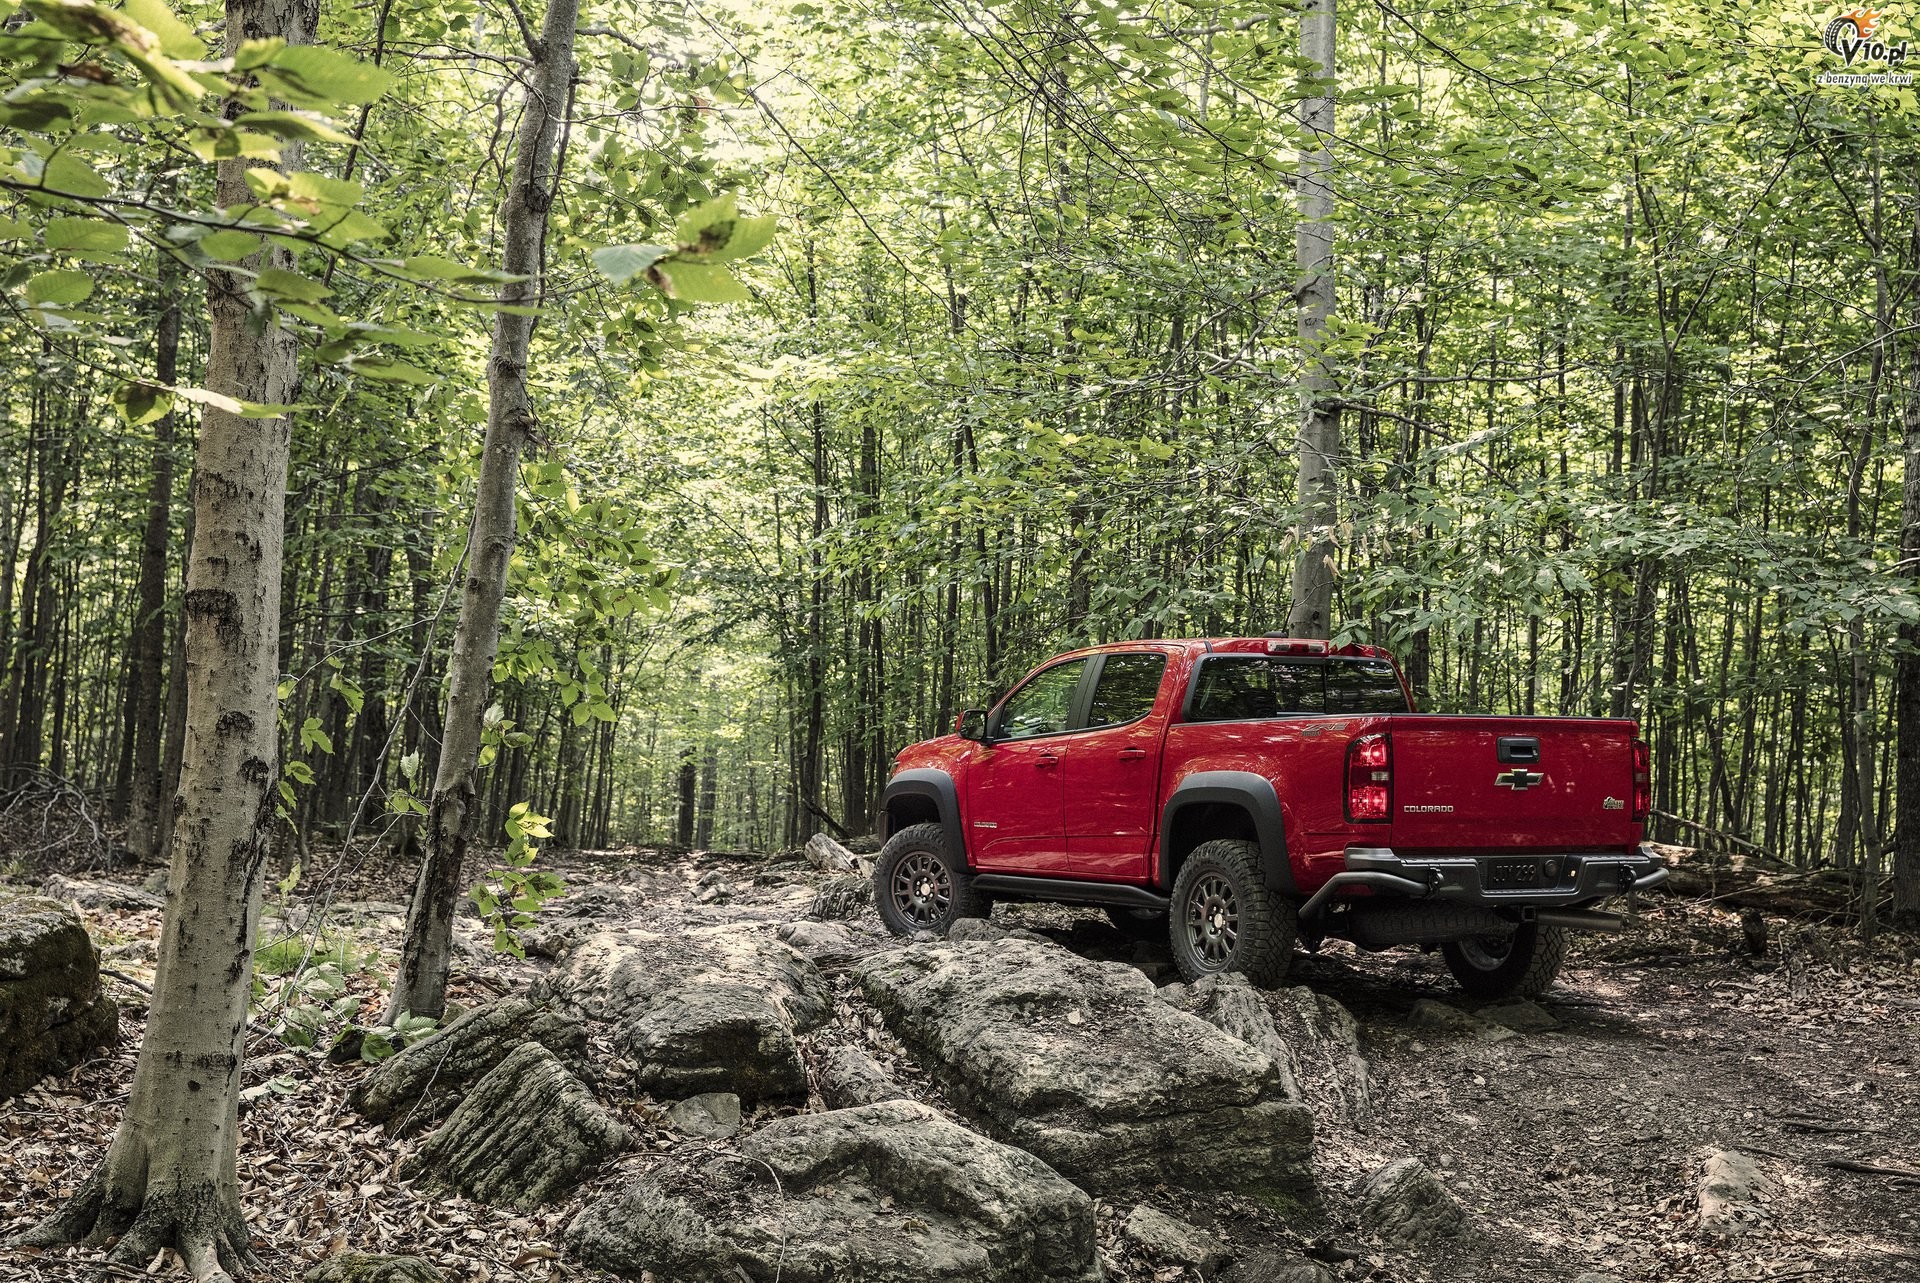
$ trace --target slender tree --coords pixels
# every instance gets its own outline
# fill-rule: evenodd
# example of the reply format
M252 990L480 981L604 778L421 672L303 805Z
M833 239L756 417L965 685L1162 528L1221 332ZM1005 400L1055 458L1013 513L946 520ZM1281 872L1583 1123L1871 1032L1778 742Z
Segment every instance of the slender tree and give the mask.
M109 1260L140 1267L164 1247L176 1250L198 1280L222 1280L251 1259L236 1177L237 1114L253 948L274 811L284 502L291 432L288 418L248 419L211 405L204 412L195 458L195 521L185 597L186 729L163 926L150 1011L125 1113L102 1163L55 1215L25 1235L24 1242L41 1245L119 1237ZM222 272L210 275L207 389L241 401L287 403L295 389L297 343L284 325L260 322L240 276ZM311 0L228 0L226 29L230 54L246 39L281 39L292 45L311 44L318 10ZM252 199L247 177L259 158L220 161L215 184L219 205L237 209ZM251 271L293 268L293 254L277 246L257 252L243 264ZM285 169L297 168L300 148L289 144L280 157Z
M1301 380L1302 418L1297 443L1300 550L1293 570L1288 632L1301 638L1330 638L1335 548L1333 534L1338 518L1338 459L1340 448L1340 409L1333 396L1335 384L1327 344L1328 324L1335 304L1334 241L1334 199L1329 141L1335 127L1335 0L1307 0L1301 12L1300 47L1302 61L1311 65L1308 94L1300 104L1300 121L1307 138L1301 145L1297 180L1300 205L1296 244L1299 347L1305 366Z
M462 869L475 827L478 771L508 572L516 539L515 491L522 452L537 425L526 376L535 319L530 310L541 298L547 218L554 191L554 173L573 77L578 0L550 0L539 36L533 40L512 179L502 200L503 268L517 279L502 288L500 302L514 309L496 313L488 371L489 410L468 549L461 609L454 637L442 741L430 804L427 847L410 905L399 972L392 991L388 1019L410 1014L437 1017L444 1013L453 917L459 901Z

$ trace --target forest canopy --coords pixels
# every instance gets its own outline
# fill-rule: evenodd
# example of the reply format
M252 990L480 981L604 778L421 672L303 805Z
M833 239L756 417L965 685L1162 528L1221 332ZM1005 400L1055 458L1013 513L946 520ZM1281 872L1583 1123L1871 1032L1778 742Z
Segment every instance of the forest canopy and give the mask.
M1392 648L1427 709L1635 715L1649 728L1665 832L1714 831L1800 864L1879 864L1895 833L1897 674L1920 624L1905 460L1920 427L1914 332L1916 109L1911 86L1820 84L1823 73L1859 70L1822 41L1833 12L1566 2L1517 6L1355 4L1339 12L1336 74L1300 56L1296 11L1259 5L816 3L583 8L554 156L527 375L530 428L477 779L480 841L500 846L518 804L569 846L674 841L755 850L795 844L816 828L866 833L893 753L1004 689L1047 653L1089 640L1282 630L1302 546L1330 547L1333 634ZM312 47L249 48L221 64L218 9L32 0L6 23L6 316L18 368L0 435L0 762L8 789L71 789L118 822L163 778L180 735L180 562L207 353L206 290L242 277L256 315L276 314L298 339L280 624L282 858L354 831L411 851L429 794L483 428L508 184L538 17L505 3L325 5ZM1330 160L1335 291L1322 351L1339 430L1333 522L1300 503L1299 174L1318 143ZM247 213L218 203L211 163L292 144L306 149L295 173L254 166ZM1333 91L1338 124L1314 134L1298 109ZM292 256L285 267L241 267L265 243Z

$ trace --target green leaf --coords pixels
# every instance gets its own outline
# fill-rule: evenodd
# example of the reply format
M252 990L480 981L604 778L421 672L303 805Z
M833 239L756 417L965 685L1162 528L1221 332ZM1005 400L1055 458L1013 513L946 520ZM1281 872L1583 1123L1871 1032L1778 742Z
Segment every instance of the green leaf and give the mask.
M158 38L160 51L171 58L192 60L205 59L208 50L188 24L173 13L163 0L124 0L123 9L127 15Z
M174 403L174 395L169 389L149 383L135 381L118 386L113 393L114 406L130 424L138 426L156 421L170 412Z
M298 106L324 109L341 105L363 105L377 100L393 82L390 74L370 64L321 46L289 45L274 54L270 64L259 69L262 80L281 97Z
M27 301L34 305L70 306L84 301L93 291L93 280L87 273L70 269L59 269L38 273L26 282L25 291Z
M437 376L428 371L414 365L379 356L361 356L345 361L346 367L357 374L378 380L417 385L429 384L437 381Z
M417 279L442 280L457 283L503 283L524 279L513 274L493 269L472 266L437 256L422 255L409 257L400 261L399 266L404 273Z
M597 268L615 285L625 284L646 271L661 259L673 252L671 247L651 244L629 244L604 247L593 251L592 260Z
M278 268L265 268L258 273L255 280L256 289L271 296L309 303L318 301L330 295L332 291L322 283L294 272Z
M125 249L129 241L128 229L123 225L96 218L78 217L63 217L50 220L43 230L43 240L48 249L57 252L83 252L116 253Z
M308 142L352 143L352 136L336 127L324 117L315 113L286 110L270 110L244 113L234 119L234 125L253 128L285 139Z
M742 284L733 277L726 268L717 264L692 263L669 260L655 266L655 271L664 291L671 297L689 302L702 303L724 303L748 301L751 296Z
M41 184L48 189L85 198L96 198L108 195L112 188L93 167L69 152L60 152L46 162L41 175Z
M209 258L222 261L235 261L248 257L260 248L263 240L258 235L234 230L224 230L211 233L199 239L196 246Z

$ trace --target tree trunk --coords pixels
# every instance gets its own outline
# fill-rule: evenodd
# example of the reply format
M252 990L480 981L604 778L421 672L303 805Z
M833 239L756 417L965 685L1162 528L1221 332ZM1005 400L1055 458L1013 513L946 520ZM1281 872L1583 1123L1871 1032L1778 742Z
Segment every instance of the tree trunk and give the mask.
M173 481L174 418L170 412L156 421L146 523L143 531L127 694L125 815L127 822L126 844L136 859L147 863L159 855L162 799L161 752L166 626L166 581ZM180 326L178 270L169 254L160 256L161 309L157 335L155 373L159 383L170 385L176 381Z
M472 836L478 766L508 569L516 536L515 495L521 451L536 421L525 380L535 317L501 311L496 316L489 370L489 416L469 540L467 573L453 647L442 742L428 822L428 845L410 905L401 960L388 1011L390 1021L404 1014L438 1017L444 1013L453 917L458 903L462 868ZM541 299L545 232L555 175L551 172L569 98L578 0L550 0L531 68L511 181L502 203L503 269L523 279L502 288L501 303L529 309Z
M1314 150L1302 149L1299 159L1300 220L1297 233L1298 337L1305 368L1302 380L1302 422L1297 443L1300 552L1293 573L1288 633L1296 637L1330 639L1338 490L1337 460L1340 448L1340 410L1332 398L1334 383L1325 350L1326 331L1335 301L1332 165L1326 143L1334 130L1335 0L1307 0L1301 14L1301 59L1318 66L1315 85L1300 106L1301 125L1315 140Z
M1900 647L1895 660L1897 742L1895 751L1896 790L1893 832L1893 926L1902 929L1920 929L1920 626L1909 622L1899 626ZM1920 353L1915 354L1902 416L1904 472L1900 557L1905 576L1910 580L1920 579Z
M125 1113L103 1162L59 1212L25 1236L38 1245L119 1237L109 1260L142 1267L163 1247L176 1250L198 1280L222 1279L251 1259L236 1177L237 1113L253 946L275 797L279 612L290 422L246 420L209 406L204 412L196 453L195 522L184 611L187 724L164 921L149 1016ZM278 324L259 325L238 279L221 272L209 280L210 333L205 384L212 391L247 400L285 404L295 392L297 346L294 334ZM229 0L227 25L230 52L246 37L310 43L317 10L301 0ZM254 158L221 161L217 171L218 204L232 209L252 200L245 180ZM245 267L292 269L292 254L276 247L257 254ZM299 148L284 150L282 165L298 169Z

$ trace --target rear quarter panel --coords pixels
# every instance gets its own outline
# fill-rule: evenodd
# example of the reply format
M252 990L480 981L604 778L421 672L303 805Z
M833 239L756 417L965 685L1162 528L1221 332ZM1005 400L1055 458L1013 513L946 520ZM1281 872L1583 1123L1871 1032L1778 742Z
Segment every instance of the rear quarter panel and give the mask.
M1388 716L1305 716L1267 720L1175 724L1166 735L1162 776L1163 798L1169 797L1186 777L1206 771L1246 771L1271 780L1284 815L1289 857L1299 891L1310 892L1344 866L1344 850L1351 842L1384 844L1387 825L1350 825L1344 814L1346 748L1355 737L1386 726Z

